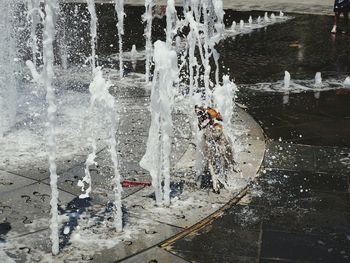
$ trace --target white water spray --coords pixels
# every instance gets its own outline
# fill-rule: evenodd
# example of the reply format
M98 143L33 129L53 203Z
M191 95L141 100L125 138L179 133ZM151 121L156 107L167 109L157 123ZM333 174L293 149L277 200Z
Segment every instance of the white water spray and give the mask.
M46 98L48 105L47 113L48 111L48 152L50 176L51 195L51 199L50 203L51 207L51 216L50 225L51 233L50 237L52 242L52 254L56 256L59 252L59 236L58 229L59 225L58 218L58 196L59 194L57 186L57 180L58 178L56 170L56 144L55 127L57 107L55 103L55 91L52 84L54 76L54 61L53 42L55 38L55 21L54 19L57 13L58 7L58 2L55 0L45 2L45 11L46 15L44 24L43 43L43 53L44 67L43 82L47 90Z
M176 21L177 17L176 12L174 0L168 0L166 11L166 19L167 23L166 34L166 42L169 47L173 44L172 43L174 37L176 33Z
M131 57L131 60L133 69L135 70L136 68L137 59L138 55L138 52L136 48L136 45L132 45L131 54L130 53Z
M157 41L155 44L155 50L154 54L155 68L152 86L151 101L151 115L152 117L147 144L147 149L145 154L140 162L141 167L149 171L152 178L152 185L155 190L156 204L159 206L163 205L170 206L170 158L172 129L172 113L174 102L174 97L175 93L174 84L178 82L178 74L177 55L175 51L170 48L165 42ZM164 187L162 187L162 181L164 181Z
M287 104L289 101L289 90L291 78L290 73L287 71L285 71L284 82L284 88L286 91L284 92L283 99L283 104Z
M124 15L125 17L124 8L124 0L115 0L115 10L117 14L117 20L118 18L117 27L118 34L119 52L119 62L120 78L123 78L124 71L123 60L123 38L122 40L124 33Z
M315 76L315 87L318 88L322 87L322 79L321 72L317 72ZM314 95L316 99L319 99L320 97L320 91L315 91Z
M233 21L231 26L231 30L234 31L236 31L236 23L237 22Z
M215 105L216 105L218 110L221 114L223 118L223 126L225 127L226 133L233 143L235 141L232 124L233 118L233 114L235 106L235 94L238 90L236 85L230 81L228 74L223 77L223 85L218 85L215 89L213 94L214 98Z
M274 13L272 13L270 17L273 22L276 22L276 17Z
M145 22L146 24L144 34L146 40L145 49L146 54L145 71L145 78L146 83L148 83L150 78L150 70L152 58L152 23L153 19L152 10L154 6L154 1L152 0L145 0L145 13L143 17L144 24Z
M268 14L269 13L265 12L264 19L265 22L269 22L270 20L268 16Z
M343 85L344 87L350 89L350 77L347 77L344 82Z
M253 22L252 15L251 17L250 15L248 20L249 26L252 26Z
M285 71L284 82L284 89L289 89L290 85L291 77L289 72L287 71Z
M87 1L88 11L89 11L91 20L90 21L90 26L91 46L91 58L92 72L96 66L96 48L97 28L97 17L95 7L95 1L93 0L85 0Z
M40 22L41 18L43 20L45 15L42 12L40 8L40 1L38 0L28 0L27 4L28 10L27 18L29 21L31 28L30 39L31 43L32 55L32 61L35 66L37 65L38 44L38 40L37 38L36 31L37 27Z
M104 79L101 67L97 67L94 71L94 78L91 84L89 89L91 94L91 103L92 107L103 108L106 113L105 117L109 120L110 130L110 137L108 141L109 148L114 171L114 177L112 180L114 198L113 202L114 208L114 221L115 227L118 232L122 231L122 205L121 201L122 197L122 188L120 183L121 179L118 167L117 146L116 134L117 126L117 120L115 100L113 96L109 93L110 83ZM87 166L94 163L94 157L95 157L92 153L87 160Z
M321 72L317 72L315 76L315 86L318 87L322 86L322 79Z
M240 20L240 30L243 30L244 26L244 21L242 20Z
M14 73L15 73L16 67L14 59L16 55L16 49L15 51L16 44L14 38L13 17L14 19L13 8L14 3L10 0L6 0L1 4L0 15L0 28L1 32L0 37L0 108L0 138L15 124L15 122L17 103L17 84Z
M84 171L85 175L83 179L78 181L78 186L85 192L78 197L82 199L84 198L88 198L91 192L92 188L91 176L90 171L90 166L96 164L95 160L96 156L96 143L95 134L93 130L89 135L88 141L92 150L93 151L89 154L85 163L85 167ZM88 9L91 18L90 22L91 50L91 62L93 74L95 73L96 62L95 57L96 59L96 48L97 26L97 19L94 0L86 0L88 5ZM94 103L95 99L91 99L91 103L88 112L91 114L93 114ZM91 98L95 95L92 93L90 88ZM86 189L85 184L88 184L87 188ZM89 86L94 85L94 82Z

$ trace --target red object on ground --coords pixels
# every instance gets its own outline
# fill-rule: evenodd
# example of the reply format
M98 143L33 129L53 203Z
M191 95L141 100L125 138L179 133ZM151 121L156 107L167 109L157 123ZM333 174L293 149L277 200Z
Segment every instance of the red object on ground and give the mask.
M336 91L336 95L345 95L350 93L350 90L348 89L337 89Z
M127 181L125 180L121 183L122 187L130 187L145 186L151 186L151 182L143 182L131 181Z

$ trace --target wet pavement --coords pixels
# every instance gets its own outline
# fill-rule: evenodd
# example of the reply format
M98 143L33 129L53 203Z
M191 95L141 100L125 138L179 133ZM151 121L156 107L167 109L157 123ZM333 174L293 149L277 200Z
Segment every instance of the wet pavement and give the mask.
M247 107L247 111L260 123L269 142L259 179L251 183L247 193L238 204L226 210L224 215L207 226L165 246L161 244L165 238L183 231L188 222L180 221L175 224L167 224L160 213L157 224L143 230L144 236L136 240L126 239L122 241L123 250L109 249L95 255L78 255L82 261L108 262L112 258L124 258L126 262L349 262L350 252L350 198L349 194L350 174L350 92L345 90L322 91L318 100L312 92L290 95L289 103L284 105L282 95L269 92L240 89L239 102ZM341 35L331 36L329 32L333 18L325 16L294 15L294 19L282 24L276 24L252 33L225 40L219 49L228 73L240 84L251 84L259 82L273 82L283 79L284 70L290 71L294 79L312 79L317 71L321 71L324 78L344 79L349 72L350 37ZM47 228L49 187L47 170L32 166L8 171L1 171L0 191L3 198L19 205L15 212L11 211L11 206L5 203L0 206L1 215L7 220L0 224L0 246L3 238L10 236L24 244L29 241L29 234L37 241L34 248L49 251L47 240L48 234ZM125 178L142 180L148 177L135 160L141 158L144 149L139 147L147 137L147 114L142 110L149 101L144 90L130 90L126 87L125 97L120 102L128 112L124 116L124 125L120 135L120 146L128 161L121 162ZM61 177L59 182L61 202L69 204L74 208L74 201L79 192L75 182L84 175L85 154L59 164ZM95 184L99 193L111 191L109 181L112 171L109 163L92 169ZM99 51L102 57L117 51L117 46L109 46L115 42L115 34L101 38ZM241 13L227 12L227 25L233 20L248 19L249 15L263 15L263 12ZM146 195L143 188L139 187L124 191L124 199ZM115 23L111 9L102 19L104 25ZM94 195L94 205L101 205L111 198L103 194L101 199ZM97 159L102 164L108 154L107 148L102 148ZM137 224L138 220L149 217L148 213L130 217L130 222ZM130 38L126 40L126 48L131 48L132 43L141 43L142 39ZM135 35L142 31L139 19L130 27L135 29ZM28 246L19 246L20 254L31 254ZM80 54L88 53L88 47L79 44ZM183 156L187 148L180 148L175 156ZM140 15L140 9L134 8L131 14ZM182 145L188 143L188 138L183 138ZM72 63L79 63L72 55ZM43 214L47 217L38 224ZM192 219L203 219L203 214ZM138 63L137 68L143 68L142 63ZM82 32L88 28L84 23ZM101 35L107 33L101 28ZM136 135L130 137L130 130ZM76 49L72 41L71 48ZM210 207L214 211L219 207ZM133 16L128 16L130 23ZM36 255L31 255L34 262ZM156 30L163 28L159 25ZM72 208L68 205L64 209Z
M262 126L269 141L260 177L250 185L247 195L235 206L227 210L222 217L206 227L164 247L169 252L188 262L350 262L350 91L340 89L321 93L320 99L316 99L312 92L291 95L288 105L283 103L283 95L267 92L241 89L240 102L248 107L248 111ZM285 24L275 25L261 31L228 40L223 45L223 49L226 65L231 68L239 83L273 82L283 78L284 70L288 70L297 79L312 79L316 71L321 71L325 77L344 79L349 72L350 37L346 35L329 35L330 17L299 15Z
M349 262L350 250L350 203L349 188L350 164L342 164L340 160L349 155L350 151L346 148L323 147L274 142L269 144L264 164L265 169L258 180L251 185L247 195L238 204L227 211L225 215L206 228L167 247L169 251L191 262Z

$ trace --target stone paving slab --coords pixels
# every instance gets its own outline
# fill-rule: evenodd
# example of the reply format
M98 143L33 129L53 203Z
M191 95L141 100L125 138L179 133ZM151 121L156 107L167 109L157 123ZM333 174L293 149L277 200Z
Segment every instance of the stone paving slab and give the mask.
M184 263L189 262L162 249L158 247L154 247L139 254L131 258L122 261L125 263L135 263L154 262L165 262L180 263Z
M8 235L11 236L16 236L25 234L39 230L48 227L48 223L50 216L50 201L51 191L50 186L40 183L34 183L15 190L1 194L1 199L0 204L2 213L0 215L0 222L10 222L12 229ZM59 204L61 205L69 203L75 196L59 190Z
M0 171L0 195L13 191L16 189L32 184L37 183L37 181L27 178L11 173L6 172L4 171Z

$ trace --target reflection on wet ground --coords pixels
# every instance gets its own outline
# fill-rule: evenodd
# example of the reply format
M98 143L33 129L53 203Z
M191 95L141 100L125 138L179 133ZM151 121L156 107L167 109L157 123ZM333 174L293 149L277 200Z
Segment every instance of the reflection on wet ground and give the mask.
M298 15L292 14L294 18L286 23L272 25L264 29L257 31L250 35L243 35L234 39L227 39L222 44L220 48L220 53L226 67L230 69L237 82L241 84L264 82L273 82L283 79L285 69L289 71L293 79L310 79L314 78L316 72L321 72L324 78L344 76L349 73L350 67L350 36L338 34L334 35L329 33L333 22L332 17L312 15ZM243 19L247 20L251 13L235 13L227 12L228 16L233 16L228 21ZM254 13L255 16L262 13Z
M251 185L248 194L241 200L239 204L229 209L225 215L195 235L191 235L175 243L169 251L191 262L349 262L350 252L350 202L349 195L350 162L340 161L345 159L349 160L350 152L348 148L340 148L309 146L275 142L269 144L264 164L265 170L259 179Z
M235 39L227 39L222 45L221 52L226 68L230 68L237 83L244 84L263 82L274 82L282 80L286 69L291 73L292 79L305 80L312 80L317 72L322 72L323 79L335 78L342 82L350 71L350 37L346 35L333 35L328 32L332 24L332 18L324 16L300 15L293 15L294 19L282 24L277 24L249 35L244 35ZM283 105L283 95L269 92L249 90L242 88L239 97L239 101L248 107L248 111L262 126L268 138L285 140L291 142L305 144L350 147L350 90L337 90L322 92L318 100L313 93L291 94L288 105ZM249 13L240 15L247 19ZM239 17L234 13L235 21Z
M250 186L248 193L237 206L233 207L222 217L196 234L187 237L174 243L170 252L188 261L195 262L349 262L350 252L350 138L350 91L341 89L322 92L318 100L312 92L307 93L291 94L287 104L283 104L283 94L241 88L239 101L247 107L247 111L262 125L269 142L260 178ZM227 67L231 69L238 83L276 82L283 79L284 70L288 70L295 79L312 79L317 71L322 72L324 78L333 78L344 79L349 72L350 37L346 35L332 35L328 32L333 20L329 17L302 15L296 15L294 20L233 39L227 39L222 45L221 53ZM249 13L239 15L247 17Z

